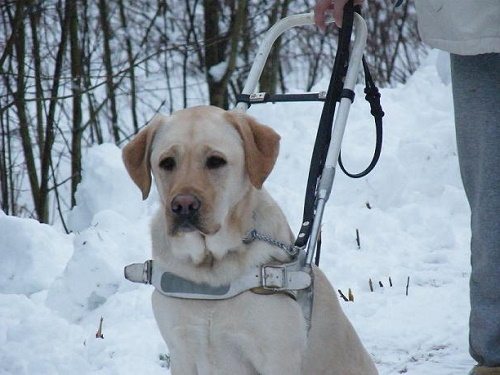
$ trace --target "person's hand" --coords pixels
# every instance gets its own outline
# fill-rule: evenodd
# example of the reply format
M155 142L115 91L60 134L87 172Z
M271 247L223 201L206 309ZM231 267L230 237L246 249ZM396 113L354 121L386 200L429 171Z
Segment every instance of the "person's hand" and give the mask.
M314 19L315 23L320 29L325 30L327 24L325 23L327 14L333 15L335 23L338 27L342 27L342 19L344 7L349 0L317 0L317 2L314 11ZM354 5L361 5L363 2L363 0L354 0Z

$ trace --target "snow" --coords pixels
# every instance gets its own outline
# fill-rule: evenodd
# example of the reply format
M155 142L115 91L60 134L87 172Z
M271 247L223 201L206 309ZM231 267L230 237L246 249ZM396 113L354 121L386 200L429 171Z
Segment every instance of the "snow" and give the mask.
M209 69L209 74L215 82L219 82L223 79L224 75L227 71L228 63L227 61L223 61L213 66Z
M78 187L76 194L77 206L70 212L68 226L73 231L79 231L89 227L94 216L101 211L106 210L112 210L119 214L129 217L138 217L143 216L140 192L136 188L133 184L130 184L130 178L122 165L121 155L121 151L112 144L104 144L87 150L87 154L83 158L83 163L82 168L85 174L85 177Z
M466 373L473 364L468 351L469 210L460 180L456 153L449 74L442 58L433 53L405 85L382 90L382 102L385 113L384 146L379 164L369 177L352 181L338 171L323 223L323 247L321 265L333 284L345 294L351 289L355 299L353 303L342 302L343 307L375 361L381 374L450 375ZM0 214L0 374L169 374L164 358L168 351L156 327L150 304L151 287L124 281L123 268L126 264L143 261L150 257L149 221L158 203L155 191L145 203L123 167L119 148L106 144L89 149L84 159L83 180L78 189L77 206L70 214L69 224L74 234L66 235L53 227ZM314 103L251 106L250 113L282 134L281 152L275 169L266 183L267 188L283 208L294 231L299 228L308 164L322 105ZM367 104L363 100L362 87L357 87L343 146L343 162L349 170L360 171L369 161L374 144L374 129ZM103 320L103 340L95 337L101 316ZM369 290L369 279L373 281L374 291ZM356 229L360 237L360 247L356 242ZM315 89L325 89L326 80Z
M0 236L1 240L0 247L0 293L7 294L23 294L28 295L46 290L54 281L59 274L64 270L65 266L72 254L71 236L65 236L50 226L41 224L31 219L24 219L8 216L0 210Z

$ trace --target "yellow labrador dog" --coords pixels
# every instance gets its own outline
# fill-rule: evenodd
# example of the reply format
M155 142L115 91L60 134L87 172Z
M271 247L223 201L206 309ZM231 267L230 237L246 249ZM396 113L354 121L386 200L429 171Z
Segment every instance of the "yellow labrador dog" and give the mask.
M278 242L293 244L293 235L282 211L262 186L273 167L278 154L280 136L244 113L226 111L210 106L201 106L176 112L168 117L158 116L123 149L124 163L132 179L141 190L144 199L149 195L153 176L161 201L161 208L152 222L153 260L166 270L185 279L215 287L232 282L253 267L270 262L289 262L288 256L283 250L264 241L243 242L242 238L252 229L268 234ZM155 290L152 297L154 314L162 335L171 353L171 371L173 375L208 374L227 375L262 374L276 375L309 374L367 375L378 374L373 362L341 309L332 287L322 273L314 268L314 301L309 332L300 305L287 294L265 295L247 291L227 300L196 300L168 297Z

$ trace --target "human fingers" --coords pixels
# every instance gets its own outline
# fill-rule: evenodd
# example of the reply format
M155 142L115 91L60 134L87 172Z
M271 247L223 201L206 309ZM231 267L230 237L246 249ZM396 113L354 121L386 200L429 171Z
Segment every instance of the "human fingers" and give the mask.
M348 0L336 0L334 4L333 15L335 22L335 23L340 29L342 26L342 19L343 15L344 7Z
M319 2L318 0L314 9L314 21L317 26L322 30L325 30L326 26L326 10L332 7L332 0L319 0Z

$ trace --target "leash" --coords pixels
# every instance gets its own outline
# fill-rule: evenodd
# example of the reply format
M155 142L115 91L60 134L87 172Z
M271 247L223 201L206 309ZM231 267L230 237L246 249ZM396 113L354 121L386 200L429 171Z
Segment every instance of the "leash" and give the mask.
M349 57L349 48L353 25L354 9L352 0L344 6L343 27L339 31L338 46L331 78L321 116L310 165L305 198L302 224L294 246L301 248L305 247L310 237L311 227L315 214L318 189L326 159L331 138L334 116L337 103L343 98L349 98L352 102L354 98L354 91L342 88L347 69ZM365 98L370 104L371 113L375 120L376 134L376 143L373 158L365 170L356 174L348 172L344 167L339 153L339 164L342 171L351 178L359 178L365 176L372 171L379 159L382 145L382 118L384 114L380 102L380 93L374 82L365 59L363 56L363 66L365 78ZM319 266L321 241L319 241L316 251L315 264ZM356 7L356 12L360 13L360 7Z
M359 173L355 174L350 173L344 168L340 152L339 156L339 165L342 171L348 176L352 178L360 178L365 176L371 172L377 163L381 153L382 145L383 127L382 118L384 115L380 102L380 98L381 96L378 89L375 85L370 72L364 56L363 55L362 61L365 78L365 87L364 91L365 95L365 100L369 102L372 116L374 117L376 132L376 143L373 156L371 162L365 170Z
M352 0L344 6L343 28L339 29L338 44L334 65L327 92L296 94L271 94L264 92L249 94L236 94L237 103L246 103L249 108L252 104L285 102L320 101L324 103L311 159L304 203L302 226L299 231L294 247L304 249L308 241L316 211L316 205L319 187L331 139L334 116L337 104L343 98L347 98L353 102L355 94L352 90L343 88L344 79L346 75L349 59L349 49L353 26L354 12L360 13L360 6L354 7ZM369 101L371 114L374 118L376 133L376 142L372 159L366 169L358 173L351 173L344 167L340 152L338 162L342 171L351 178L360 178L365 176L373 170L379 159L382 147L382 118L384 114L380 102L380 93L374 82L365 59L363 55L362 62L365 80L365 100ZM316 251L315 264L319 266L321 241L319 241Z

